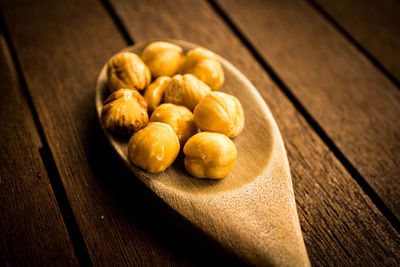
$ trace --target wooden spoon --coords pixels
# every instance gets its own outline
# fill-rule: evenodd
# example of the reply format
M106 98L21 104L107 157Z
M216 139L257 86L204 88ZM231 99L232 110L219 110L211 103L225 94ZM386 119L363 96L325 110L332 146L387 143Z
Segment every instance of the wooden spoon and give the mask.
M260 265L273 265L310 266L302 235L297 214L289 166L283 142L279 130L269 109L256 89L245 76L226 60L217 55L225 71L225 83L220 90L236 96L242 103L245 113L245 127L242 133L233 140L238 150L238 156L231 172L221 180L198 179L190 176L185 170L182 157L178 157L177 161L163 173L157 175L148 173L130 163L127 156L127 144L129 139L117 136L104 129L105 134L113 147L134 175L133 179L139 179L174 210L221 244L224 247L232 251L248 263ZM110 94L107 85L106 66L104 66L97 80L96 95L96 106L99 117L106 97ZM181 46L185 52L198 46L189 42L178 40L164 40ZM146 41L124 49L140 55L142 51L151 41Z

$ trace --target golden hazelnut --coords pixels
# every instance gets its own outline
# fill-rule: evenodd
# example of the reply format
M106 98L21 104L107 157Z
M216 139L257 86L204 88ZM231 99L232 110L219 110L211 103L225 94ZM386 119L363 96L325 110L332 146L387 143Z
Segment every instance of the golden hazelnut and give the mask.
M153 77L156 77L164 75L167 76L171 76L175 74L183 61L184 57L182 48L174 44L166 42L159 41L153 42L146 46L142 53L142 58L145 63L149 68Z
M108 61L107 66L107 75L109 88L111 92L113 92L121 88L142 90L147 87L151 80L150 70L143 62L141 58L135 54L130 52L122 52L115 55Z
M198 129L194 121L193 114L190 110L183 106L180 106L168 103L164 103L157 107L154 111L150 118L150 121L155 122L162 122L170 125L177 135L181 145L184 145L187 140L192 136L198 132Z
M211 51L205 48L201 47L198 47L193 49L188 52L185 58L185 60L180 70L182 71L183 70L188 69L192 67L198 63L199 61L207 59L217 61L215 54Z
M191 110L195 109L194 108L200 101L205 96L211 92L211 89L204 83L191 74L187 74L183 75L177 75L173 76L164 93L164 102L171 103L184 106Z
M150 122L135 132L130 139L128 146L128 158L134 165L142 168L151 173L160 173L170 166L176 158L179 152L180 148L178 137L170 126L166 124L158 122Z
M168 84L171 80L171 78L166 76L160 76L147 87L144 94L144 98L148 105L148 107L149 111L153 111L160 103L164 95L164 92Z
M183 149L185 156L184 162L187 171L192 175L199 178L204 178L221 179L227 175L233 167L237 154L237 150L235 144L228 137L223 134L210 132L200 132L191 137L186 143Z
M126 134L131 134L138 128L142 126L148 122L147 105L142 96L135 90L125 89L121 89L111 94L106 100L105 100L101 115L101 120L104 127L114 132Z
M191 74L195 76L202 81L209 85L212 90L217 90L221 87L224 82L224 73L223 69L221 65L215 56L212 52L204 48L199 47L189 51L185 58L183 65L180 69L180 73L187 73Z
M198 127L202 130L222 133L231 138L235 137L240 134L244 126L244 111L238 99L231 95L221 92L212 92L201 100L194 110L194 119Z

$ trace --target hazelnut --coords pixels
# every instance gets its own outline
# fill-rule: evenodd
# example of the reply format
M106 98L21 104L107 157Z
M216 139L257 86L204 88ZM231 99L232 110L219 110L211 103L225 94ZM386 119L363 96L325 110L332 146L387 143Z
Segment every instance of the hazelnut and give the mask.
M187 171L192 175L199 178L204 178L221 179L227 175L233 167L237 154L237 150L235 144L226 136L220 133L206 132L200 132L191 137L186 143L183 149L185 156L184 162Z
M175 74L183 61L184 57L182 48L176 45L167 42L157 41L158 42L153 42L146 46L142 53L142 58L145 63L149 68L153 77L156 77L164 75L167 76L171 76Z
M144 95L144 98L148 105L148 107L149 111L153 111L160 103L163 97L164 93L165 90L168 84L171 80L171 78L166 76L160 76L146 88Z
M151 173L160 173L170 166L174 161L179 153L180 147L178 137L170 126L166 124L158 122L150 122L135 132L130 139L128 146L128 158L134 165L142 168Z
M200 101L205 96L211 92L211 89L204 83L191 74L187 74L183 75L177 75L173 76L164 93L164 102L171 103L184 106L191 110L195 109L194 108Z
M190 68L197 64L199 61L207 59L217 61L215 54L211 51L205 48L201 47L197 47L189 51L186 56L185 60L180 70L182 71L182 70Z
M231 95L221 92L212 92L201 100L194 110L194 119L198 127L202 130L222 133L231 138L235 137L240 134L244 126L244 111L238 99Z
M147 87L151 80L150 70L148 68L143 62L141 58L135 54L130 52L122 52L115 55L108 61L107 66L107 75L109 88L111 92L113 92L121 88L142 90Z
M142 96L135 90L125 89L121 89L111 94L106 100L105 100L101 115L101 120L104 127L114 132L118 133L127 134L131 134L138 128L142 126L148 122L147 105Z
M217 90L221 87L224 82L224 73L223 69L221 65L215 56L212 52L204 48L199 47L189 51L185 58L183 65L180 69L180 73L187 73L192 74L202 81L209 85L212 90Z
M170 125L177 135L181 145L184 145L188 138L192 136L198 132L198 129L194 121L193 115L191 111L185 107L172 104L168 103L164 103L156 108L150 118L150 121L155 122L162 122Z

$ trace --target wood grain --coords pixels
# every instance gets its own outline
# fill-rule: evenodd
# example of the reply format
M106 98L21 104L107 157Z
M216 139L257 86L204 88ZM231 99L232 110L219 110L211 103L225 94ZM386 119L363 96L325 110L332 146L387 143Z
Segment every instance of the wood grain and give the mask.
M94 101L96 78L101 68L110 55L123 48L126 44L111 18L99 1L52 1L2 1L2 11L12 39L35 108L37 112L77 222L94 265L139 266L175 266L223 264L225 260L211 249L178 228L154 210L150 204L143 200L140 184L126 186L126 181L137 179L122 169L114 154L108 147L100 126L97 122ZM53 239L47 236L38 239L45 244L61 237L53 233Z
M400 105L400 91L342 36L309 5L300 1L273 1L218 1L261 55L283 80L292 92L345 156L398 218L400 218L400 161Z
M397 0L377 1L369 0L365 1L359 0L353 0L349 1L341 0L337 1L327 0L314 0L347 32L364 48L376 59L399 81L400 77L400 18L398 15L400 12L400 4Z
M19 84L17 75L3 35L0 33L0 80L2 81L0 99L0 219L0 266L43 266L56 264L60 266L78 265L77 260L47 174L39 155L40 140L36 132L30 111Z
M388 264L398 262L399 236L371 202L324 144L287 99L228 27L206 2L200 1L148 1L144 2L112 1L112 5L125 28L135 41L158 38L172 38L188 40L210 48L230 61L250 79L264 98L274 115L284 139L291 165L295 194L304 237L312 263L322 265L350 265L356 262L360 264L382 264L382 260ZM163 12L153 12L158 9Z

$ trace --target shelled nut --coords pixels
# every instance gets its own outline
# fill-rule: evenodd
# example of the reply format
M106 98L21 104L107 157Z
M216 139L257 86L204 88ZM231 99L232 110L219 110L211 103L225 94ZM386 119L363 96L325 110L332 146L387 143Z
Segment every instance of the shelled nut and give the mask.
M162 122L170 125L177 135L181 145L182 147L188 139L199 131L194 121L193 113L190 110L183 106L180 106L169 103L164 103L157 107L152 114L149 121L156 122Z
M183 74L191 74L195 76L202 81L209 85L212 90L217 90L221 87L224 82L224 72L222 67L215 55L210 51L204 48L199 47L189 51L185 58L184 62L179 72Z
M163 98L165 90L168 84L171 80L171 78L167 76L160 76L147 87L144 94L144 98L148 105L148 107L149 111L153 111L161 102Z
M177 72L183 61L184 57L182 48L174 44L160 41L149 43L143 51L141 56L144 62L149 68L153 77L166 76L172 76Z
M239 100L235 97L226 93L220 92L212 92L202 99L198 105L194 108L194 119L198 127L202 130L222 133L231 138L235 137L240 134L244 126L244 112Z
M226 176L232 169L237 155L237 150L235 144L228 137L223 134L210 132L200 132L190 138L186 143L183 149L185 156L184 162L186 170L192 175L199 178L203 178L220 179Z
M133 164L151 173L158 173L162 172L172 164L178 155L180 148L178 137L170 126L166 124L158 122L149 122L134 133L131 138L128 145L128 158Z
M150 70L144 63L140 57L133 53L129 52L122 52L115 55L108 61L107 66L107 75L109 88L111 92L113 92L122 88L135 90L142 90L147 87L151 80Z
M141 95L135 90L125 89L121 89L111 94L106 100L105 100L101 115L101 120L104 127L111 131L118 133L127 134L131 134L138 128L142 126L148 122L147 105L145 101Z
M173 76L166 89L164 93L164 102L171 103L184 106L191 110L208 94L211 92L211 89L204 83L191 74L187 74L183 75L177 75Z

